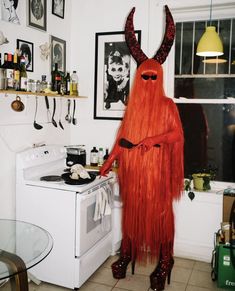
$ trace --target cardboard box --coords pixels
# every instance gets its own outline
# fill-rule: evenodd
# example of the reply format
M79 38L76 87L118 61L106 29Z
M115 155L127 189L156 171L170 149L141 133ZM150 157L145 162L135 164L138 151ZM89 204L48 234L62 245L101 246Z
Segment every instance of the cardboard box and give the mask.
M230 214L231 212L232 206L235 200L235 193L231 192L232 193L228 193L224 192L223 197L223 222L229 222L230 218Z

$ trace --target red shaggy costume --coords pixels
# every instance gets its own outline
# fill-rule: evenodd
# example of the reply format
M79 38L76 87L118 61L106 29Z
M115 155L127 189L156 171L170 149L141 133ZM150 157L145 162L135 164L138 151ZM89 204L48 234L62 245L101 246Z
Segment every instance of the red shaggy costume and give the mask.
M166 6L166 31L161 47L152 59L148 59L142 51L135 37L133 25L134 7L127 18L125 34L127 43L133 56L137 60L138 67L126 110L112 151L108 159L101 169L101 175L105 175L110 169L114 160L118 159L118 175L120 186L120 192L123 203L122 227L123 237L120 259L112 265L113 274L115 278L124 278L126 273L126 267L131 260L145 260L147 254L152 259L160 258L156 269L150 276L152 290L163 290L166 277L170 275L173 264L174 218L172 206L173 199L179 198L183 185L183 132L176 105L173 100L165 96L163 86L163 73L161 65L164 61L173 43L175 30L172 16ZM137 145L131 148L127 141Z

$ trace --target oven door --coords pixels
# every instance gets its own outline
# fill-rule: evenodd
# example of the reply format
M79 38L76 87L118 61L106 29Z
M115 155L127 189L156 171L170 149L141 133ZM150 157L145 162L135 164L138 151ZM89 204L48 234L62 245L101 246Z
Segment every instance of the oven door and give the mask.
M76 224L76 229L75 256L78 257L82 256L85 253L91 248L99 241L107 235L112 229L111 217L111 213L102 216L102 218L98 219L95 216L95 212L97 209L97 203L100 202L100 196L99 197L96 195L100 195L100 190L104 190L108 195L109 199L111 190L107 185L103 187L98 186L93 189L91 193L78 194L76 195L77 199Z

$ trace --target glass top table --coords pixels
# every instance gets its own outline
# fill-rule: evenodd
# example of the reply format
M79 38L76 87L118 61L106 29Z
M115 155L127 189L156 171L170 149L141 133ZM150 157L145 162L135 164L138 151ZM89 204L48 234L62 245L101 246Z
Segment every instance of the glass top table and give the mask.
M33 224L21 221L6 219L0 219L0 280L3 279L14 276L22 272L27 274L26 270L34 266L40 262L45 259L52 249L53 245L53 240L51 236L47 231L40 227Z

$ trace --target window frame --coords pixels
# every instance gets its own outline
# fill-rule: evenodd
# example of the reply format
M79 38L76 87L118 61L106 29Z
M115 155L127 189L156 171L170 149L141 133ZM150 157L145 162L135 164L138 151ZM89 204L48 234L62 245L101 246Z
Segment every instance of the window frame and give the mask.
M163 66L165 74L164 75L164 86L166 95L172 98L175 103L188 104L235 104L235 96L230 98L222 99L191 99L183 97L178 98L174 98L174 91L175 69L175 42L172 47L171 51L166 61ZM180 22L204 21L209 19L210 5L192 6L181 6L177 5L179 6L171 7L171 11L174 18L175 23ZM230 2L218 3L218 0L217 3L213 4L213 11L212 20L215 19L221 20L234 18L235 12L235 2ZM219 187L225 188L229 186L235 187L235 183L231 182L215 181L216 188ZM208 75L208 79L212 76Z

